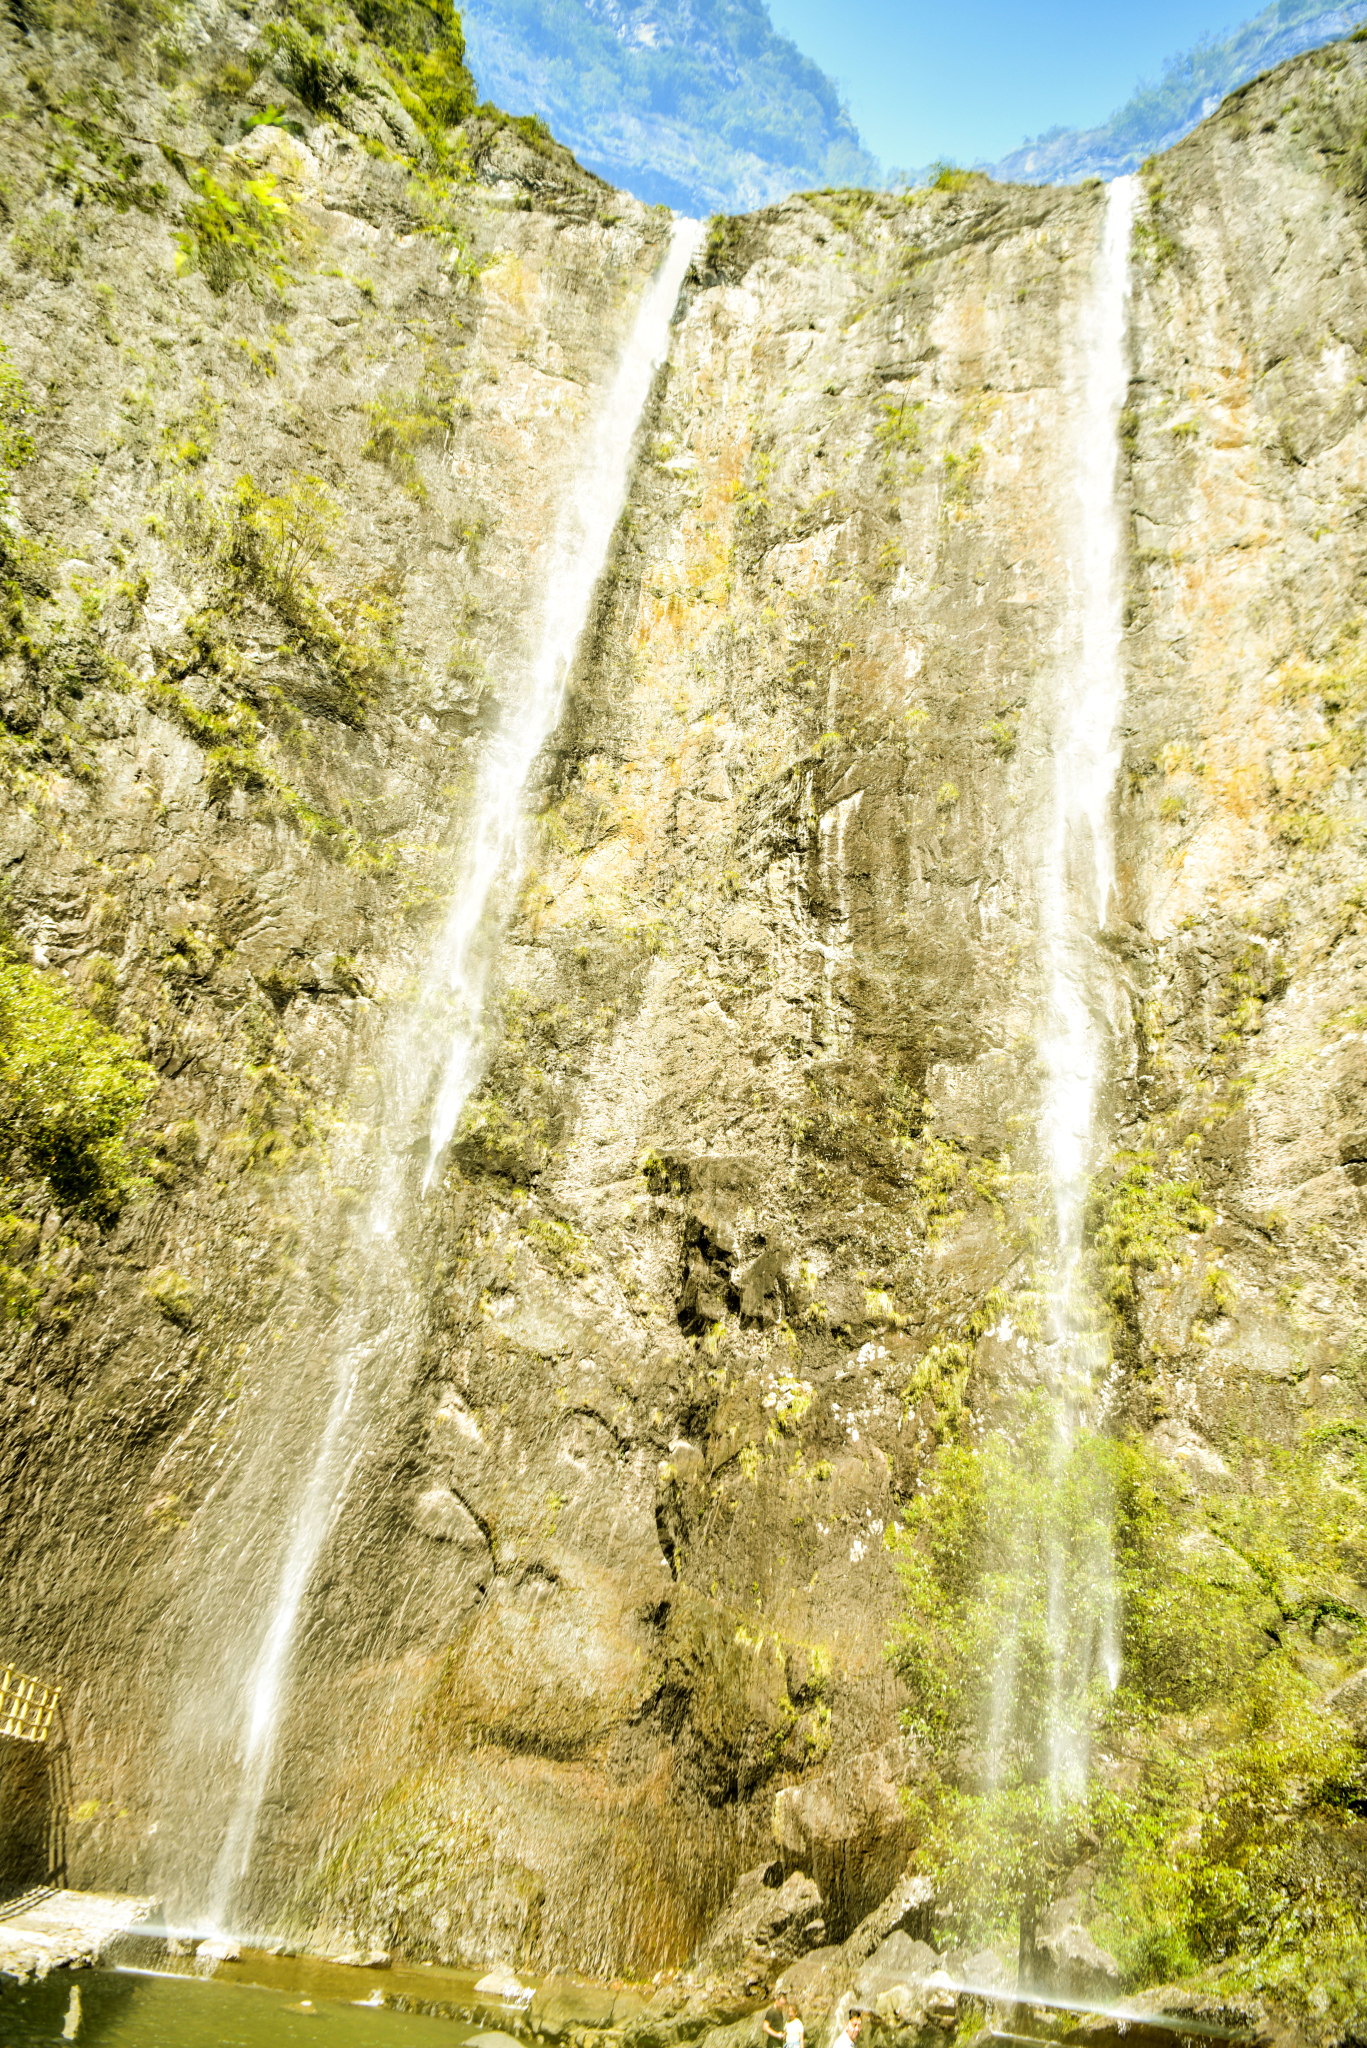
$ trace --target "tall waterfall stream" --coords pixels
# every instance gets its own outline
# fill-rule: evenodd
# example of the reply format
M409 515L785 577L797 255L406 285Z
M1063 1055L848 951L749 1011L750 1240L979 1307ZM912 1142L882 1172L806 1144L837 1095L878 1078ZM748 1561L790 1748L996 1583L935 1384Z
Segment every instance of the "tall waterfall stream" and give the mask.
M1130 240L1136 181L1126 176L1109 185L1102 241L1078 339L1084 366L1078 427L1075 542L1069 571L1077 623L1075 650L1060 679L1053 738L1054 802L1040 870L1041 922L1047 969L1048 1009L1038 1046L1044 1078L1042 1147L1052 1190L1056 1254L1053 1312L1059 1338L1056 1392L1059 1443L1096 1414L1105 1355L1094 1334L1095 1313L1082 1296L1083 1207L1088 1173L1095 1163L1096 1119L1109 1042L1103 1029L1109 974L1096 942L1108 919L1114 872L1112 805L1119 755L1117 729L1124 688L1121 653L1123 547L1115 490L1119 420L1129 380L1126 340ZM1049 1776L1056 1795L1082 1793L1087 1773L1086 1732L1070 1716L1061 1677L1066 1668L1103 1669L1114 1687L1119 1655L1108 1543L1091 1559L1091 1597L1080 1604L1071 1599L1059 1557L1050 1559L1050 1623L1054 1646L1052 1737Z
M1051 1213L1052 1247L1045 1289L1048 1324L1041 1375L1054 1440L1050 1492L1062 1489L1064 1462L1080 1431L1100 1420L1109 1354L1083 1276L1083 1210L1088 1177L1095 1164L1098 1108L1112 1053L1112 975L1097 940L1108 920L1115 867L1111 811L1119 754L1117 730L1124 689L1121 655L1122 533L1115 492L1119 419L1129 379L1126 345L1129 251L1136 181L1121 177L1108 187L1102 234L1074 342L1074 502L1069 509L1068 606L1047 738L1049 765L1044 816L1022 820L1034 843L1043 998L1036 1047L1042 1086L1038 1137L1041 1175ZM1044 1775L1054 1803L1084 1794L1089 1763L1084 1701L1094 1672L1116 1685L1119 1653L1110 1539L1103 1513L1078 1544L1065 1542L1055 1521L1016 1530L1018 1550L1043 1549L1049 1670ZM1013 1617L994 1666L988 1751L994 1783L1019 1724L1023 1649Z
M539 640L525 685L511 693L509 707L484 756L448 920L428 963L417 1019L390 1049L387 1113L376 1131L367 1269L373 1296L423 1282L406 1261L405 1226L415 1224L412 1151L404 1135L437 1085L420 1193L428 1190L481 1070L486 983L512 881L525 779L558 719L566 683L627 492L632 447L655 370L663 359L680 288L701 232L696 222L678 218L656 274L644 292L611 388L587 430L583 465L560 512L544 583ZM284 1558L261 1588L271 1596L255 1621L245 1680L224 1702L233 1722L238 1784L205 1899L183 1898L180 1911L204 1909L216 1929L233 1924L275 1758L304 1599L361 1450L368 1397L367 1370L377 1362L379 1346L356 1328L375 1303L355 1303L331 1334L330 1390L290 1513Z

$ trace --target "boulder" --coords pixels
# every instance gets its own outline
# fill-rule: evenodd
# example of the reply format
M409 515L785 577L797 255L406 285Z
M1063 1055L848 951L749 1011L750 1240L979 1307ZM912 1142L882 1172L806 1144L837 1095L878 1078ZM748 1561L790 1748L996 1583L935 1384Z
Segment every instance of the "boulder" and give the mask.
M957 2011L959 1993L957 1984L943 1968L932 1971L923 1981L922 1988L924 1993L925 2009L930 2018L952 2019Z
M1066 1879L1062 1895L1051 1904L1037 1922L1034 1937L1035 1957L1032 1974L1039 1991L1067 1999L1091 2000L1113 1998L1121 1989L1119 1968L1113 1958L1095 1942L1086 1925L1096 1873L1093 1865L1085 1862L1077 1866Z
M503 1965L497 1965L476 1983L474 1990L477 1997L496 1999L505 2003L526 2004L532 1996L531 1988L522 1985L515 1972Z
M242 1952L230 1933L218 1933L201 1943L195 1952L195 1962L212 1965L221 1962L238 1962Z
M535 1992L528 2008L528 2021L534 2031L553 2041L577 2029L605 2029L611 2026L617 1993L612 1987L567 1976L551 1976Z
M920 1982L941 1965L941 1959L923 1937L928 1933L935 1900L934 1886L927 1877L904 1874L885 1899L865 1917L843 1944L819 1947L784 1970L775 1987L792 1998L809 2029L852 1998L879 2011L891 1991L905 1992L883 2016L901 2022L902 2011L920 2010Z
M936 1895L933 1882L924 1875L904 1874L882 1902L861 1921L844 1943L844 1952L848 1961L856 1965L869 1957L895 1932L900 1930L924 1944L929 1940Z
M731 1984L690 1987L684 1982L664 1987L643 2010L628 2019L621 2029L622 2048L690 2048L706 2039L710 2048L720 2048L731 2031L748 2045L752 2034L758 2047L759 2026L756 1998Z
M767 1976L821 1944L826 1935L821 1894L811 1879L797 1871L776 1887L771 1881L777 1870L772 1865L759 1867L741 1876L725 1908L688 1963L688 1975L697 1981L755 1968Z
M809 1870L825 1900L831 1931L846 1936L888 1892L905 1861L910 1842L908 1819L899 1794L906 1767L900 1744L893 1741L876 1750L857 1753L817 1778L781 1790L774 1800L772 1828L786 1868Z
M885 1939L863 1965L855 1981L855 1992L858 2002L874 2005L881 1994L900 1985L919 1983L939 1967L940 1957L928 1944L899 1929Z
M1035 1928L1035 1981L1040 1991L1067 1999L1091 2000L1115 1998L1122 1988L1120 1968L1112 1956L1100 1947L1080 1920L1056 1916L1053 1908Z
M1272 2014L1254 1994L1209 1992L1189 1985L1177 1984L1151 1988L1132 2001L1134 2010L1178 2020L1186 2019L1201 2023L1204 2031L1241 2035L1250 2048L1305 2048L1305 2037L1278 2015Z
M810 2027L830 2011L847 1985L849 1973L843 1946L837 1944L818 1947L786 1968L777 1980L775 1990L792 1999L806 2026Z
M942 1967L955 1983L977 1992L1015 1990L1018 1973L1018 1961L1014 1953L1009 1962L1002 1954L990 1949L976 1951L958 1950L946 1953L941 1959Z

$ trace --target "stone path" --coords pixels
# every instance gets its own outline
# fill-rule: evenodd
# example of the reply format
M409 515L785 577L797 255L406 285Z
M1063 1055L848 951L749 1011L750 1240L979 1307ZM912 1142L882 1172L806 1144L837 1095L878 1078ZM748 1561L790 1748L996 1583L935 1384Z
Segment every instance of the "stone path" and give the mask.
M17 1978L21 1983L46 1976L53 1968L85 1968L100 1961L107 1946L117 1934L148 1920L160 1902L148 1897L100 1894L42 1888L0 1903L0 1975Z

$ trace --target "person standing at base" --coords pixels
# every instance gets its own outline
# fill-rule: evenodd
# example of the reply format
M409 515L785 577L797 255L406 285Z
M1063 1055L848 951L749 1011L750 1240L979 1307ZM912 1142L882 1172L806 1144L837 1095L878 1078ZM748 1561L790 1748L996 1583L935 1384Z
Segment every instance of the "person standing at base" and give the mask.
M784 2048L805 2048L805 2028L791 1997L786 1997L781 2001L786 2015L786 2022L784 2030Z
M786 2016L784 2010L784 2003L781 1997L777 1997L763 2015L763 2048L777 2048L785 2039Z
M841 2033L837 2038L834 2048L852 2048L858 2040L863 2027L865 2015L862 2008L852 2008Z

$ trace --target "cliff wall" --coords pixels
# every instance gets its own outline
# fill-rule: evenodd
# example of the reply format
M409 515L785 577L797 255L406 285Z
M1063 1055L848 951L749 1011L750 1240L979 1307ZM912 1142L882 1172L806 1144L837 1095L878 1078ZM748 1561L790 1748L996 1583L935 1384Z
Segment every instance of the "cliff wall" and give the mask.
M545 536L665 227L531 136L466 123L475 176L436 170L419 135L366 139L356 91L331 114L280 107L221 156L196 66L249 25L187 8L182 81L155 85L142 55L107 88L99 50L70 31L5 28L3 84L19 142L0 330L35 405L12 499L26 555L5 669L7 913L18 958L64 984L152 1062L149 1184L111 1216L64 1214L36 1182L15 1183L38 1298L6 1338L3 1647L66 1682L72 1879L196 1899L234 1778L222 1706L258 1633L346 1324L365 1422L307 1604L248 1896L257 1918L453 1958L644 1974L684 1956L739 1872L775 1854L817 1878L832 1941L886 1892L912 1847L898 1790L916 1775L884 1649L899 1601L889 1543L935 1447L1041 1376L1055 1332L1039 1319L1038 843L1059 674L1077 655L1073 412L1103 193L953 179L929 194L814 193L712 230L692 275L560 731L535 775L526 863L498 962L483 1083L383 1285L360 1226L392 1107L480 751L525 657ZM1146 1435L1198 1501L1258 1493L1308 1428L1361 1423L1367 1094L1361 625L1366 55L1349 43L1286 66L1149 168L1139 203L1120 485L1129 533L1117 884L1107 936L1110 1078L1090 1231L1121 1417ZM194 165L273 175L290 224L274 258L217 292L193 246ZM1363 1591L1349 1545L1322 1582L1277 1586L1279 1640L1326 1689L1353 1669ZM148 143L134 172L167 192L119 211L88 168L115 123Z

